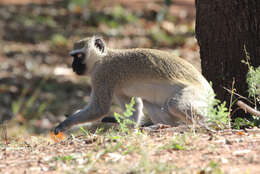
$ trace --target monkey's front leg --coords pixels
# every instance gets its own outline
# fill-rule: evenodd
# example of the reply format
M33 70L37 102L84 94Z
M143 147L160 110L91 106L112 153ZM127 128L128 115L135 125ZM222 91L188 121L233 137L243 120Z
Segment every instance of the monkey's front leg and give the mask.
M95 121L100 119L104 117L109 111L109 110L111 103L111 98L109 97L101 99L98 96L92 95L91 100L88 106L85 108L75 113L57 126L54 130L54 133L57 134L60 132L65 131L75 125L83 123ZM103 101L106 99L108 101Z
M57 134L60 132L62 132L70 128L74 125L76 125L79 121L85 117L87 113L86 114L87 110L85 108L85 110L83 109L81 110L80 110L76 112L72 115L67 118L67 119L62 122L56 127L55 126L54 133Z

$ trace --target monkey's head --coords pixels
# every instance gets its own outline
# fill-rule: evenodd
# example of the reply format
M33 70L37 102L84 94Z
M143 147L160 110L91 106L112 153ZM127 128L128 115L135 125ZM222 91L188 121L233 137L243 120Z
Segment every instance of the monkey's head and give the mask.
M80 40L75 43L74 44L73 50L70 52L70 56L74 57L72 65L73 70L76 74L81 75L91 72L93 67L97 61L99 61L106 53L106 46L104 40L100 37L95 36L86 38Z

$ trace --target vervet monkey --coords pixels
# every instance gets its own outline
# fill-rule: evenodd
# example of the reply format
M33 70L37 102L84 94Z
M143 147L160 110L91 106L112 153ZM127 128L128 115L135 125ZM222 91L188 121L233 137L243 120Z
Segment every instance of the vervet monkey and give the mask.
M132 117L136 122L138 127L143 125L145 120L149 120L154 124L159 124L176 125L180 122L186 122L193 123L195 116L200 120L204 120L207 116L207 111L214 98L214 93L211 87L205 78L188 62L168 52L152 49L111 49L107 47L104 41L101 37L93 36L76 42L73 49L69 54L74 57L72 65L73 71L80 75L90 75L92 86L91 98L89 104L84 108L70 116L56 127L54 131L57 135L61 131L65 131L74 125L101 120L109 112L113 97L116 98L122 109L125 109L125 104L129 103L132 97L135 97L135 111ZM146 116L143 111L144 107L147 112Z

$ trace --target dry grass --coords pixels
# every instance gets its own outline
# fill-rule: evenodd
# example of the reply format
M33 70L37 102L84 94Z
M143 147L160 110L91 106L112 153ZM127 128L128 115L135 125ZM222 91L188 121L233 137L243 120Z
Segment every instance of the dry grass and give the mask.
M215 134L199 132L195 133L191 131L181 132L183 131L163 130L151 133L132 130L129 135L123 135L114 128L102 133L95 132L87 135L81 131L79 135L74 134L68 137L65 141L55 142L48 136L44 135L40 136L22 136L10 138L9 144L1 144L0 165L0 171L3 173L102 173L256 173L260 172L259 161L260 153L260 134L258 129L251 130L250 132L226 130Z

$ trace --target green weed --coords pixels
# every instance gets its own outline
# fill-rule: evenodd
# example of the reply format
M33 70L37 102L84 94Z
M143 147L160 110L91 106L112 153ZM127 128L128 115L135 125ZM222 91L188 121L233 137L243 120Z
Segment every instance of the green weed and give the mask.
M246 49L246 47L244 44L245 60L240 61L248 66L248 71L246 79L246 81L248 85L248 89L249 99L247 100L253 99L254 107L255 105L254 109L258 110L257 106L260 104L260 66L256 68L250 65L250 58L249 54ZM245 126L249 126L251 127L260 125L260 117L256 116L253 115L252 117L253 119L249 121L247 119L243 118L237 118L234 122L234 127L236 128L240 128Z
M67 46L67 42L69 42L67 40L63 35L59 34L54 34L51 38L51 42L52 46L56 47L60 47Z
M138 166L133 169L129 169L131 170L127 173L138 173L142 174L159 173L173 173L171 172L176 171L177 167L173 164L169 162L153 161L150 158L149 154L146 152L142 151L141 154L141 158L138 164Z
M163 30L158 26L155 26L151 28L149 32L149 35L154 42L156 43L168 45L181 45L185 43L185 37L184 37L180 35L175 35L174 37L170 36L167 32Z
M17 101L12 102L11 107L12 107L12 111L15 116L20 116L23 118L21 119L32 120L41 117L43 113L47 107L52 101L53 100L49 100L42 103L38 103L38 101L37 101L40 96L41 89L43 85L47 79L43 79L40 83L40 85L31 93L29 87L23 89L21 95Z
M234 128L236 129L240 129L244 127L253 127L254 126L254 122L251 122L244 118L239 117L235 119L233 125Z
M248 85L248 89L249 97L251 97L254 99L255 105L257 102L260 103L260 96L259 98L260 90L260 66L256 68L252 66L251 66L250 62L250 58L249 54L246 49L245 44L244 46L244 51L246 56L246 60L243 60L242 63L244 63L248 66L248 70L247 77L246 81Z
M21 15L23 16L18 16L17 18L18 22L20 22L24 25L28 27L31 27L39 25L44 25L50 27L57 27L57 24L55 20L50 16L35 16L29 15L31 16L27 16Z
M76 159L72 156L70 155L66 155L68 156L58 156L54 157L54 160L57 161L61 161L67 163L68 163L72 161Z
M228 123L229 119L228 118L229 112L227 106L226 108L226 103L225 101L221 103L221 101L215 98L213 101L212 105L209 107L208 112L208 116L209 116L207 121L210 123L216 124L217 126L218 127L223 129L224 128L225 128Z
M87 136L91 135L90 134L89 131L84 129L83 126L81 126L79 127L82 132Z
M129 133L129 128L130 126L134 126L135 124L135 122L129 118L134 114L132 113L136 110L134 108L135 102L134 98L132 98L130 103L125 105L126 109L123 114L124 115L117 114L119 113L114 113L115 118L119 124L119 126L120 132L125 133Z
M219 163L212 161L210 161L210 162L206 168L196 173L203 174L224 174L224 172L225 171L221 170Z
M160 149L169 150L186 150L188 149L186 145L186 139L185 135L176 135L172 138L174 139L165 145L161 147L160 148Z

